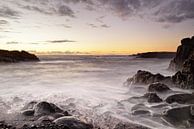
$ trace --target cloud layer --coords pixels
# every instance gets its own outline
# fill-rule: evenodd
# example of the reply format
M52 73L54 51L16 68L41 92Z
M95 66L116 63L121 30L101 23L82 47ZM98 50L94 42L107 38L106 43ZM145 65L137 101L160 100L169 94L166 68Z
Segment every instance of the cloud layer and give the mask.
M76 12L73 8L75 4L76 5L80 4L85 6L89 11L94 10L92 11L99 10L104 10L108 11L111 16L112 14L125 19L132 17L141 17L147 18L153 20L157 22L168 23L179 23L188 20L194 20L194 0L170 0L166 1L158 0L19 0L15 1L11 0L7 0L9 1L1 2L0 9L0 17L7 18L19 18L23 12L20 12L16 10L21 9L29 11L32 11L43 14L48 15L65 16L73 18L77 17L76 16ZM8 3L14 3L19 7L17 8L10 8Z

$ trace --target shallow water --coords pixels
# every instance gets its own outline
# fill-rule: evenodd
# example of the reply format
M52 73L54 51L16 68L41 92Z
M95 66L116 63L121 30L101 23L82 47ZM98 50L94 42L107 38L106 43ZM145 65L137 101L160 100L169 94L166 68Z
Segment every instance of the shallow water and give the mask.
M170 59L138 59L128 56L40 56L42 62L34 62L11 64L0 64L0 119L2 119L8 115L19 111L26 103L34 100L39 101L50 101L67 110L71 110L72 113L87 121L92 122L104 128L113 128L116 123L118 123L118 120L125 121L130 121L140 123L157 129L170 128L164 125L159 117L153 118L142 116L131 116L131 108L135 103L126 100L135 95L143 95L147 88L134 89L123 85L127 78L133 76L139 69L152 71L154 73L160 73L166 75L170 75L174 74L166 70L168 66ZM149 106L154 106L152 105L146 104Z

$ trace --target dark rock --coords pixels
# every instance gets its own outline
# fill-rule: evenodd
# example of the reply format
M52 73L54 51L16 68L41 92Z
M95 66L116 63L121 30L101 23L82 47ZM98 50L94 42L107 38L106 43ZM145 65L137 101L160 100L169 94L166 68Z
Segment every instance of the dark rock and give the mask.
M150 129L150 128L143 126L131 123L119 123L113 128L116 129Z
M182 70L183 65L185 61L191 57L192 54L193 56L194 52L194 41L192 36L192 39L188 38L186 38L181 41L181 45L178 47L175 58L172 60L169 66L169 69L172 70L177 71Z
M55 120L54 119L54 123L58 125L64 125L70 128L71 129L92 129L93 127L93 126L80 121L81 120L78 120L75 118L71 116L66 116L64 117L59 118Z
M11 63L25 61L39 61L38 57L33 54L31 54L25 51L14 51L0 50L0 62L6 62Z
M194 94L174 94L176 95L172 95L166 98L166 102L169 103L174 103L175 102L181 104L194 104Z
M139 70L133 77L128 79L127 82L129 84L149 84L159 82L163 83L161 82L165 83L164 84L172 82L171 81L171 77L166 77L158 73L159 74L153 74L147 71L145 71Z
M159 103L163 101L156 93L147 93L143 96L148 99L146 100L150 103Z
M176 73L176 74L172 76L172 80L174 84L178 87L186 89L194 89L194 56L192 56L192 57L186 60L183 65L182 69L183 70Z
M174 125L179 126L186 126L186 127L190 126L189 122L193 120L193 117L191 113L191 106L182 106L184 107L173 108L168 110L163 114L163 118L168 122Z
M41 102L37 104L34 106L34 111L35 111L34 115L37 116L48 115L56 113L61 113L64 111L55 105L51 103L45 102Z
M29 109L27 110L23 110L21 113L25 116L33 116L34 114L34 110L33 109Z
M156 82L158 83L153 83L149 85L148 90L150 92L165 92L171 90L168 86L162 83L160 83Z
M55 118L51 116L43 116L38 119L38 120L40 123L47 122L51 122L55 120Z
M158 58L162 59L167 58L174 58L176 54L175 52L148 52L144 53L139 53L135 55L132 56L136 56L138 58Z

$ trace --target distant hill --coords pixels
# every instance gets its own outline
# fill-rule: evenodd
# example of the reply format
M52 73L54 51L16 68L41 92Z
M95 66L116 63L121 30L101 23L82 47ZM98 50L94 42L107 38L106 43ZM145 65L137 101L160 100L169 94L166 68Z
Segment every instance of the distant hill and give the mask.
M25 51L12 51L4 50L0 50L0 63L10 63L19 62L26 61L24 62L29 61L39 61L39 59L36 55L29 53Z
M132 56L136 56L138 58L174 58L176 54L176 52L147 52L145 53L140 53L132 55Z

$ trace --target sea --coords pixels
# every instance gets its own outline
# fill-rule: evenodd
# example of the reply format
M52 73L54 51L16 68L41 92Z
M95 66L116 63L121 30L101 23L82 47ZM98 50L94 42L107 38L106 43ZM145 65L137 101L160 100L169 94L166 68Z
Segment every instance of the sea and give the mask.
M131 97L145 95L148 86L144 86L137 88L132 88L134 87L126 84L126 80L134 75L139 70L145 70L150 71L153 73L160 73L164 75L173 75L174 73L167 70L169 63L171 59L148 59L136 58L135 56L121 55L106 55L101 56L93 55L39 55L41 62L24 62L9 64L0 64L0 120L9 119L14 119L13 114L19 113L24 105L32 101L45 101L53 103L74 115L75 116L84 121L92 123L97 126L99 126L103 129L111 129L120 122L131 122L147 126L156 129L172 129L176 128L167 123L161 118L159 109L156 109L151 113L159 115L132 115L131 109L139 103L129 101ZM148 108L154 105L148 103L144 103Z

